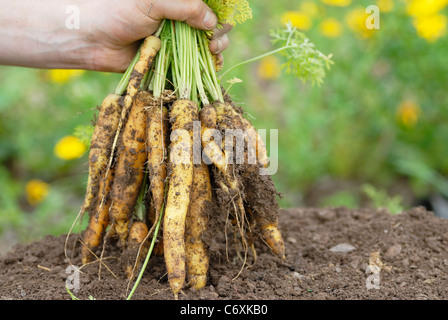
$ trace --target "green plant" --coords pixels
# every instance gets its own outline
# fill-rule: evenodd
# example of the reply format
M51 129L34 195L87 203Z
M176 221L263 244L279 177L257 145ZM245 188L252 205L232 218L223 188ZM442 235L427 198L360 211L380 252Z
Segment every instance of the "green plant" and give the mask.
M385 190L380 190L369 184L365 184L362 186L362 190L367 197L368 197L372 204L376 208L384 208L388 210L392 214L396 214L401 212L405 209L402 204L402 196L398 195L392 197L388 195Z

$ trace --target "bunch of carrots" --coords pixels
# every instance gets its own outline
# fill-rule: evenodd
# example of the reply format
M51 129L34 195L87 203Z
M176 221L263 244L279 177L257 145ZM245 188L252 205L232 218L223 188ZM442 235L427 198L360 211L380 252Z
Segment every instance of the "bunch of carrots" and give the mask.
M199 290L206 285L209 263L206 235L210 220L222 215L234 229L234 236L244 254L240 256L245 263L250 252L256 257L253 238L258 234L277 256L285 259L285 248L278 224L277 192L270 176L262 173L269 164L266 148L261 138L240 107L236 106L220 84L216 59L208 49L209 35L205 32L192 28L183 22L165 20L155 34L146 38L113 94L107 95L100 107L90 147L87 192L80 212L89 214L89 223L83 234L82 259L84 265L98 257L96 251L110 239L117 239L129 261L124 266L129 278L134 278L136 268L150 251L163 252L169 282L175 297L186 284ZM236 24L252 17L247 0L204 0L216 12L220 23ZM244 147L242 151L245 161L235 164L234 157L239 152L234 143L234 136L217 139L218 134L223 134L229 130L243 132ZM160 240L157 236L160 228L163 234ZM281 48L292 47L289 42Z

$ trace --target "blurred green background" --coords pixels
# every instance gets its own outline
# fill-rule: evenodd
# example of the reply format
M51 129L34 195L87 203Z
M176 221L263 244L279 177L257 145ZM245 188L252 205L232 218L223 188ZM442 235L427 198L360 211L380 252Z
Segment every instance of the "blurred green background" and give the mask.
M334 63L321 87L305 84L282 71L282 57L275 55L242 67L230 73L227 78L236 77L244 81L232 86L230 93L248 111L256 128L278 129L279 165L277 173L273 177L279 190L283 194L282 207L307 206L387 207L393 214L423 202L442 216L445 208L438 203L448 195L448 97L447 93L448 79L447 0L322 0L310 1L252 1L253 20L237 26L231 33L231 45L225 52L225 69L239 62L272 50L269 32L289 21L306 34L319 50L326 54L332 53ZM88 71L44 70L0 66L0 254L15 243L33 241L47 234L57 235L68 232L77 215L84 195L87 176L87 149L83 141L90 138L77 135L79 126L88 126L94 118L96 107L108 93L113 91L121 75ZM367 30L365 22L369 15L365 12L368 5L377 5L380 9L380 29Z

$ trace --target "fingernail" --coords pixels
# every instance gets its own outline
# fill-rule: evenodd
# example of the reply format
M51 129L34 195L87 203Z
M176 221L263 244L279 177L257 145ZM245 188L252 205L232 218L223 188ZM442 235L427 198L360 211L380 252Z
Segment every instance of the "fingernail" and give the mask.
M223 48L222 41L219 39L214 40L216 41L216 49L215 54L221 53L222 51L222 46Z
M210 30L216 27L217 23L217 19L215 14L210 10L207 10L207 11L204 18L203 23L204 28Z

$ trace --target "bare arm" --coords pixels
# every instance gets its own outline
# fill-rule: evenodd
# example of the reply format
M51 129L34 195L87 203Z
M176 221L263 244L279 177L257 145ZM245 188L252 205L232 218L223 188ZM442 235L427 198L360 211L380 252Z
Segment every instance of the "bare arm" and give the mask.
M216 30L217 19L214 14L202 0L40 0L0 0L0 64L41 68L68 68L118 72L123 72L136 53L140 40L154 33L163 19L181 20L198 29L209 30L215 29L216 33L210 44L210 48L213 53L218 54L227 48L229 27Z

